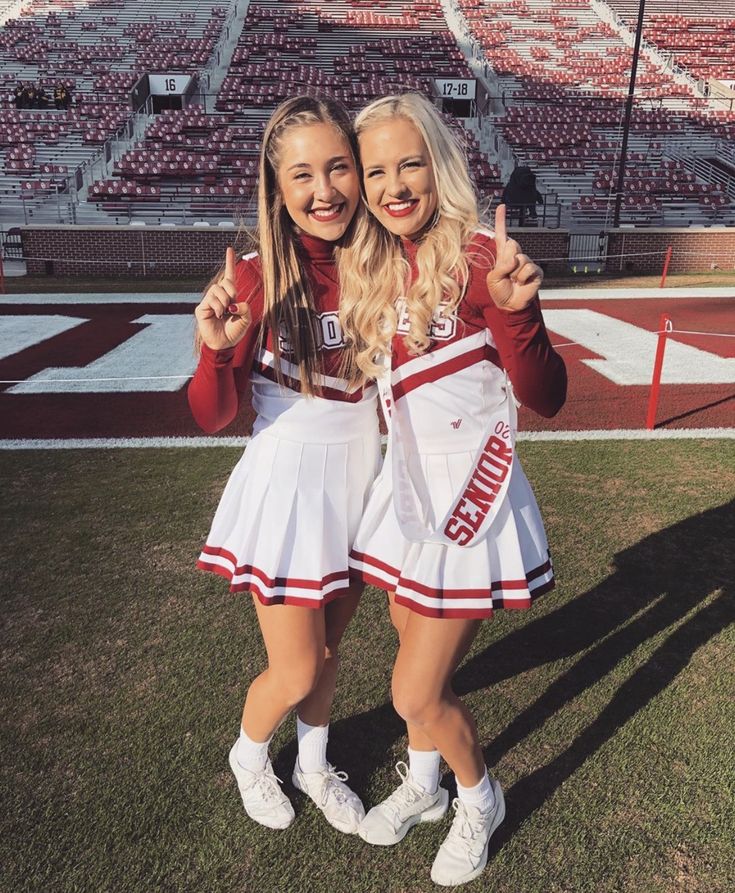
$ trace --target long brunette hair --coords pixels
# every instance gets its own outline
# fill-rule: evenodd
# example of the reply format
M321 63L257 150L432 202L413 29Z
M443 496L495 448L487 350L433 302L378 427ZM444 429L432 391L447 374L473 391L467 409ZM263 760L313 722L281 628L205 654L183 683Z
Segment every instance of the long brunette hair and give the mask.
M301 96L284 101L276 108L266 126L260 150L257 202L257 230L250 237L249 250L259 252L264 302L263 321L260 336L262 345L269 330L272 334L274 364L277 380L283 383L281 338L289 345L288 362L297 367L302 392L311 395L319 392L319 343L312 290L299 249L295 226L286 208L278 181L278 172L284 139L293 128L319 124L329 124L343 136L358 170L357 144L349 115L340 103L332 99ZM356 223L354 217L340 242L348 245ZM344 371L347 377L354 380L357 375L348 356ZM355 212L355 218L368 215L361 202ZM339 265L341 249L335 243L335 262ZM210 283L216 283L224 272L224 265Z

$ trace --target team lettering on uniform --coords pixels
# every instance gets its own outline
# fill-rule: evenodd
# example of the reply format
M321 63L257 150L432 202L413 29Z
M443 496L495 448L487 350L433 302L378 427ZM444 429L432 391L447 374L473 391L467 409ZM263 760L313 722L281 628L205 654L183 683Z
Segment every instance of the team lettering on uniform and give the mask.
M340 324L338 311L328 311L318 314L313 314L316 321L315 331L317 339L317 349L333 350L344 347L346 342ZM282 353L292 353L291 344L281 331L279 338L280 349Z
M442 303L437 308L434 313L428 334L432 340L446 341L452 339L456 333L457 319L456 315L444 316L442 311L448 304ZM398 316L397 329L398 334L406 335L410 329L410 319L406 300L400 297L396 302L396 311Z
M510 470L513 459L513 447L495 434L492 434L486 443L478 459L467 486L458 501L444 530L446 536L461 546L466 545L474 538L495 501Z

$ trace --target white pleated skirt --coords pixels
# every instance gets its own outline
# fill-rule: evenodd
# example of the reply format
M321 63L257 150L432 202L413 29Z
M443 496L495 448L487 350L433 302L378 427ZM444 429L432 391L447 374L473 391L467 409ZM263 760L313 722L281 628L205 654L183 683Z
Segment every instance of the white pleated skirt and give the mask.
M230 476L196 566L227 578L232 592L252 592L264 604L284 604L316 608L346 593L351 580L348 559L380 462L380 444L374 400L361 407L313 398L308 402L316 407L310 425L303 425L304 405L298 406L299 424L260 424ZM320 434L331 442L316 442ZM301 429L304 438L295 439Z
M374 485L350 556L350 567L366 582L395 593L395 601L422 615L438 618L489 618L497 608L529 609L534 599L554 587L553 568L543 523L533 492L516 456L507 495L487 535L476 544L466 547L451 544L411 542L402 533L393 503L392 464L388 456ZM473 452L421 455L421 464L431 497L433 520L444 518L473 465Z

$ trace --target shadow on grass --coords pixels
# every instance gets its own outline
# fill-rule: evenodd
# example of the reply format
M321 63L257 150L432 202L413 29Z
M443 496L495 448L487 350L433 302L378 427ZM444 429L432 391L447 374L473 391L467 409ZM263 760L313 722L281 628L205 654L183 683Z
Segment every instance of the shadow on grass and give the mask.
M492 849L497 850L572 774L628 721L674 680L698 649L735 620L735 556L729 544L735 542L735 500L659 531L615 556L615 569L603 582L549 614L532 621L466 662L454 676L454 689L460 695L491 688L493 684L545 664L581 655L574 665L560 675L534 703L520 713L485 749L486 762L491 766L561 709L610 673L620 661L651 638L675 627L642 666L623 682L601 713L564 751L507 790L507 818L493 839ZM362 790L375 770L385 765L392 745L405 733L405 727L389 702L371 711L335 723L329 734L335 752L343 752L356 788ZM704 607L697 607L720 588L722 592Z

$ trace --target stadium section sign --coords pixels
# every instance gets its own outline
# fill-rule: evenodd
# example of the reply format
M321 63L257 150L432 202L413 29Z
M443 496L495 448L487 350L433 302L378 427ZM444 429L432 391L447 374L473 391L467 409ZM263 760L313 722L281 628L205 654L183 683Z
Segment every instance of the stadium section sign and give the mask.
M149 74L149 90L151 95L179 95L184 93L188 87L191 81L191 77L187 75L173 74Z
M434 78L434 84L438 96L444 99L461 100L475 100L476 96L476 79L448 79Z
M174 73L143 74L133 87L130 94L130 100L132 108L137 111L146 105L149 113L157 114L166 109L181 109L188 105L190 98L196 87L196 80L189 75L185 75Z

